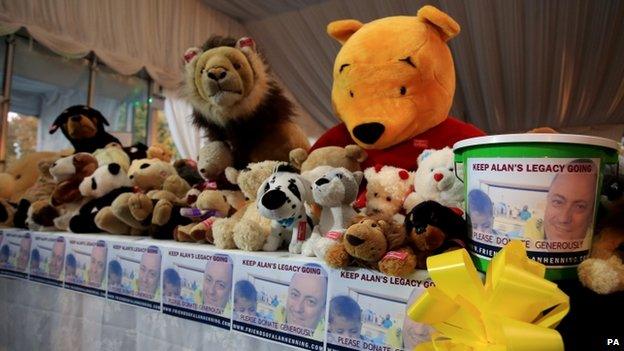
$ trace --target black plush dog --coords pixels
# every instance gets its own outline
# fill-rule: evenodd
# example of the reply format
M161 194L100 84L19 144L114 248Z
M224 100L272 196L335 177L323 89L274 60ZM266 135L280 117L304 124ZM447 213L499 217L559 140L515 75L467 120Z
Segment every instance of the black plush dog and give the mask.
M82 105L75 105L64 110L57 118L49 130L50 135L54 133L60 128L65 136L71 143L75 150L75 153L82 152L86 152L91 153L98 149L103 148L108 144L114 142L121 144L119 140L105 131L104 126L110 124L98 110Z
M465 247L468 240L468 225L464 218L448 207L442 205L434 201L424 201L413 208L407 215L404 223L407 234L411 241L415 246L416 255L418 256L419 268L423 269L427 267L424 264L426 257L444 252L450 249Z

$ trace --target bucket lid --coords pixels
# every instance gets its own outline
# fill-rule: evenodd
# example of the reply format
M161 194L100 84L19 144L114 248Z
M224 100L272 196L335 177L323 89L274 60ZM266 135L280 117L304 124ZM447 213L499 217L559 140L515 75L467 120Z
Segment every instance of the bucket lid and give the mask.
M529 143L552 143L575 144L580 144L603 147L620 151L620 144L613 140L605 138L592 136L571 134L547 133L523 133L521 134L506 134L476 137L463 140L454 144L453 149L456 150L467 147L489 144Z

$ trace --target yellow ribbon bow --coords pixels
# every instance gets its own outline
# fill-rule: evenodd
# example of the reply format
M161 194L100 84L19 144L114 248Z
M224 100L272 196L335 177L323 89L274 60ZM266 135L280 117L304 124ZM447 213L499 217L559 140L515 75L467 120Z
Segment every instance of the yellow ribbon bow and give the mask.
M569 311L569 297L558 288L556 284L544 279L545 266L528 258L523 243L516 240L511 242L495 255L488 268L484 286L466 250L456 250L427 258L428 271L436 286L427 289L409 309L408 314L414 321L431 325L436 329L431 341L417 346L414 351L549 351L560 351L564 349L560 334L554 328Z

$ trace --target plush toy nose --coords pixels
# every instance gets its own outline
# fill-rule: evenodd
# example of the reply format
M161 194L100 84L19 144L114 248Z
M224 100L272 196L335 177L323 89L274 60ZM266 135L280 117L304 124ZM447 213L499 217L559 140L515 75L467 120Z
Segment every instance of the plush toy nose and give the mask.
M347 235L346 238L350 245L351 244L353 246L358 246L364 243L366 241L356 236L351 235Z
M217 82L223 79L227 76L227 70L221 67L213 67L208 70L208 77Z
M384 124L379 123L375 122L373 123L367 123L356 126L353 130L353 133L356 138L364 143L369 144L374 144L381 136L385 130Z
M270 210L274 210L280 208L286 201L286 197L285 193L280 190L271 190L264 194L261 201L262 205L266 208Z
M321 185L329 183L329 180L325 178L321 178L317 180L316 180L315 184L318 186L322 186Z
M434 175L434 179L436 182L440 182L444 177L442 173L435 173Z

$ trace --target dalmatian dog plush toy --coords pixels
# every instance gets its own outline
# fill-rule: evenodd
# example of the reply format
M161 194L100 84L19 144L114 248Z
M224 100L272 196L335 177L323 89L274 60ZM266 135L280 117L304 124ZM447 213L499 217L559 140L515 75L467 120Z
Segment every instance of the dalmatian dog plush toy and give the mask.
M356 199L359 187L363 177L363 173L359 171L353 173L345 168L333 168L315 180L312 186L312 193L315 202L322 207L319 224L315 226L310 237L304 244L302 248L302 254L306 256L316 256L323 259L328 248L340 240L347 227L355 216L356 212L351 205Z
M289 242L289 253L300 254L305 240L309 238L313 222L306 212L305 203L312 200L309 182L297 173L295 169L288 165L279 165L275 171L261 186L258 191L257 202L258 213L271 220L271 232L263 247L263 251L277 251L284 242Z

